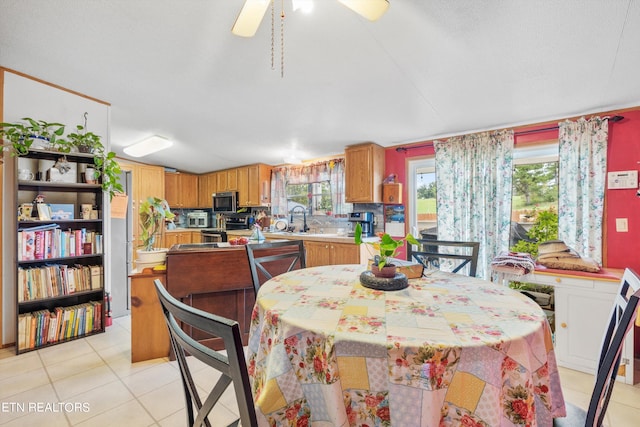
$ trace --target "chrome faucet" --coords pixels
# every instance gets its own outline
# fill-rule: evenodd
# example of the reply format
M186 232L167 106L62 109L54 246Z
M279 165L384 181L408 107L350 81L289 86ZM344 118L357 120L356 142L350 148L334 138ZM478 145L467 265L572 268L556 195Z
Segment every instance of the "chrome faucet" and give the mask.
M291 216L290 219L290 223L293 223L293 215L297 209L302 209L303 213L303 225L302 232L307 232L309 229L306 219L306 209L302 206L298 205L293 208L292 208L290 212Z

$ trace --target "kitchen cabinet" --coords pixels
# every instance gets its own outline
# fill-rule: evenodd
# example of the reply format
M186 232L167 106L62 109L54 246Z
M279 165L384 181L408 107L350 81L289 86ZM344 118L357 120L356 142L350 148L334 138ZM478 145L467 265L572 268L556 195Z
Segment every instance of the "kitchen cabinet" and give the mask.
M238 169L230 169L228 170L220 171L216 172L217 178L217 192L238 191Z
M347 203L382 203L382 183L384 176L384 148L374 143L366 143L347 147L345 150L345 198Z
M198 207L198 175L179 172L165 172L165 198L171 208L191 208Z
M169 248L176 244L189 243L194 243L193 240L194 232L191 230L169 230L164 233L163 243L162 247ZM198 230L197 235L201 234Z
M264 164L256 164L238 168L238 188L239 206L248 207L264 206L270 204L270 189L271 167Z
M157 279L166 285L166 275L161 273L138 273L130 276L131 282L131 363L157 358L168 357L170 349L170 342L163 312L153 281Z
M198 208L212 208L212 194L217 192L217 172L210 172L212 173L203 174L198 176Z
M517 281L553 286L555 305L555 352L558 365L583 372L594 374L597 365L604 329L608 323L614 299L618 289L622 270L605 269L605 274L600 275L570 271L557 272L559 270L543 271L537 270L530 274L520 277ZM618 378L629 384L634 384L634 363L633 348L634 332L632 328L625 341Z
M133 239L135 249L142 244L140 238L141 232L138 219L139 205L149 197L156 197L163 198L165 193L165 173L163 167L134 163L120 162L121 169L131 171L132 179L132 188L129 195L132 201L133 229Z
M304 244L305 250L306 263L307 267L312 267L324 265L351 264L360 264L360 248L356 244L313 241L305 240Z

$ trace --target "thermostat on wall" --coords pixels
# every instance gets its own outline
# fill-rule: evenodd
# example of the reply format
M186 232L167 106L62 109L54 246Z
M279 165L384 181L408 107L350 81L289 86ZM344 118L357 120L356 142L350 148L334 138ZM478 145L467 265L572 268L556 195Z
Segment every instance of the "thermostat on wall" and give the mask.
M608 172L608 189L634 189L638 188L638 170L629 170L631 171L626 171Z

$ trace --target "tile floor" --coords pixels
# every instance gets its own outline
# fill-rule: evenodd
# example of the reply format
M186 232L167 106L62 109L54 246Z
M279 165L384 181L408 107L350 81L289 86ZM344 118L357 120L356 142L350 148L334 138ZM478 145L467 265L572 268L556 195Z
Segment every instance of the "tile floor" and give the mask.
M115 319L106 333L16 356L14 347L0 350L0 426L9 426L56 426L181 426L185 426L184 398L176 363L163 358L132 364L130 360L130 316ZM640 385L616 384L605 424L610 427L637 427L640 423ZM593 376L567 369L560 369L565 399L586 408L592 386ZM223 399L224 407L218 408L215 415L216 425L227 425L233 418L235 402L232 394L228 393ZM206 389L213 383L214 379L201 376L199 386ZM54 406L54 402L66 402L64 407Z

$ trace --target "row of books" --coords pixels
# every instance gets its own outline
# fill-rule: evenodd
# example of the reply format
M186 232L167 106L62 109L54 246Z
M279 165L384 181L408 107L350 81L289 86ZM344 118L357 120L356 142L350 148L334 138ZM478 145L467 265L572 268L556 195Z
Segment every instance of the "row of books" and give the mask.
M56 307L53 312L46 309L18 315L18 347L19 351L33 349L48 344L83 335L102 329L102 315L103 305L102 301L92 301L86 303L65 307Z
M92 290L97 290L103 288L103 265L93 265L89 266L81 265L74 265L54 264L36 267L26 268L18 268L18 302L22 302L68 295L78 292Z
M25 261L68 257L91 254L99 254L103 252L103 237L100 233L84 229L68 230L62 230L59 228L50 228L46 229L39 228L35 229L22 229L18 230L18 261Z

